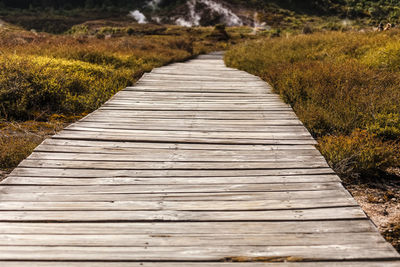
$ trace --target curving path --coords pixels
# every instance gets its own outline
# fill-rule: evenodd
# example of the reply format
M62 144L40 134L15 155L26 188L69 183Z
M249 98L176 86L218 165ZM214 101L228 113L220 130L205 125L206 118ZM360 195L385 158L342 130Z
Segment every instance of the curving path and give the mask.
M23 161L0 186L0 266L208 266L212 267L235 266L239 267L264 266L400 266L399 255L380 235L314 146L315 142L288 105L284 104L265 82L247 73L225 67L221 54L212 54L184 63L178 63L156 69L146 75L134 86L121 91L99 109L41 144L30 157Z

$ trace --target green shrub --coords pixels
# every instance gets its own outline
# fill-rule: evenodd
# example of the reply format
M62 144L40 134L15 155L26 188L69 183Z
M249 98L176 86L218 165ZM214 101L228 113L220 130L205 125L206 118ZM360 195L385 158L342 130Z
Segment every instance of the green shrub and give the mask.
M399 138L400 134L400 115L399 113L393 114L395 113L391 113L387 114L377 114L374 119L374 122L367 126L367 131L385 140L395 140Z
M49 114L56 113L63 113L70 114L86 112L96 108L120 89L132 83L134 79L131 72L117 71L109 68L80 61L69 60L35 56L22 57L18 56L9 56L0 58L0 115L9 119L32 119L33 114L40 112Z
M183 60L193 56L193 40L183 37L161 36L123 37L106 40L99 40L92 38L65 36L40 35L19 30L0 33L0 80L0 118L11 120L46 119L53 114L73 115L92 111L97 108L119 90L131 85L145 72L170 62Z
M365 131L356 130L349 136L326 136L320 139L318 147L331 166L339 173L346 176L357 174L360 174L366 176L376 175L390 167L396 167L400 166L400 146L391 142L384 142Z
M371 49L362 59L362 62L367 65L377 68L381 68L400 71L400 40L394 40L389 42L383 46L375 49Z

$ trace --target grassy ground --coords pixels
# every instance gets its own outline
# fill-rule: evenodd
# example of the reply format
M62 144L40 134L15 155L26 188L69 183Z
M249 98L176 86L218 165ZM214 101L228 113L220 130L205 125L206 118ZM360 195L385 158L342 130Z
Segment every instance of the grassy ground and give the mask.
M241 69L259 76L268 81L287 103L291 104L298 116L318 141L319 149L336 172L340 174L348 188L365 200L366 205L373 199L378 199L381 206L393 207L397 215L381 226L397 230L400 219L399 199L397 194L386 198L381 196L390 188L396 192L400 187L398 172L400 165L400 39L398 29L385 32L376 33L344 32L332 32L301 35L285 38L263 39L244 43L233 48L226 54L226 62L229 66ZM398 247L399 235L393 237L393 244ZM362 192L368 192L364 188L370 188L371 197ZM379 215L387 216L383 210Z
M0 29L0 170L9 171L28 155L47 136L53 134L67 124L96 109L118 91L132 84L145 72L168 63L185 60L201 53L224 49L230 44L241 41L251 30L243 28L229 29L231 39L223 41L213 27L192 29L173 26L140 25L124 21L109 21L101 20L75 26L67 34L57 35L28 31L1 22Z

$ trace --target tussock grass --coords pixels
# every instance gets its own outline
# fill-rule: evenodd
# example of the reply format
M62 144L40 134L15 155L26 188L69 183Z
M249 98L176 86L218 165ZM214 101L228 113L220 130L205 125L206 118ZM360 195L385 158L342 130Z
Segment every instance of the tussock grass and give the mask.
M241 69L259 76L268 81L287 103L291 104L297 114L311 132L319 141L320 150L335 169L346 176L362 175L370 177L385 172L388 168L400 166L399 150L400 132L400 71L398 63L400 62L400 42L399 31L392 30L384 33L329 32L283 38L268 39L252 41L234 47L226 55L225 60L229 66Z
M35 119L39 113L43 119L55 113L59 113L72 115L94 110L119 90L134 83L145 71L149 71L153 68L175 61L184 60L194 55L191 41L183 38L169 36L139 37L127 37L104 40L93 38L66 36L55 36L17 31L0 33L0 117L10 120L22 120Z

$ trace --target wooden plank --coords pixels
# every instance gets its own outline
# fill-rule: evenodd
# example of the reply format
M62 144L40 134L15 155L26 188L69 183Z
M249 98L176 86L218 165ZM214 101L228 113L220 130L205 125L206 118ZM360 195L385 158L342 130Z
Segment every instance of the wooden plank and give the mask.
M302 150L301 148L280 147L273 148L269 150L266 146L263 150L257 150L255 147L254 150L245 150L245 148L234 150L236 148L218 150L218 147L205 147L207 146L199 147L193 147L193 149L176 149L172 146L169 148L160 146L160 147L155 146L152 148L150 144L140 144L135 147L121 147L121 145L115 146L116 147L101 146L101 142L82 142L76 139L76 142L65 142L65 144L72 144L70 145L52 145L42 144L34 150L39 153L61 153L94 154L110 154L129 155L141 153L145 155L153 152L156 154L161 154L174 153L172 149L174 149L180 153L190 156L190 152L192 152L191 156L196 157L201 157L208 153L216 152L223 154L224 152L237 153L238 156L242 156L254 152L253 157L259 156L260 158L264 153L266 158L271 157L274 155L287 155L292 157L296 157L296 151L299 155L310 156L321 156L318 151L311 147L304 146ZM98 143L100 146L90 146L90 143ZM52 139L58 141L60 139Z
M161 97L166 96L166 97L170 96L175 97L177 96L185 98L192 98L201 97L209 99L216 97L223 99L235 98L238 99L280 99L276 94L268 93L254 93L256 92L246 94L238 93L234 93L212 92L206 92L202 91L198 92L180 92L172 93L163 91L157 92L149 92L141 91L137 92L133 91L129 91L124 89L124 90L118 92L114 97L127 96L133 98L136 96L141 97L145 96L146 97Z
M130 151L130 149L143 149L150 150L148 149L161 150L169 149L176 150L213 150L224 151L228 150L235 151L249 151L294 150L300 149L301 150L315 150L314 145L239 145L228 145L206 144L166 143L156 143L134 142L119 142L97 141L76 140L60 139L47 139L35 150L37 151L44 146L47 148L54 146L56 150L62 146L92 147L90 149L97 148L101 150L106 149L109 151L115 150L116 151ZM52 152L55 149L51 149Z
M279 183L319 183L340 182L340 178L335 175L313 175L309 176L258 176L236 177L159 177L155 178L143 177L128 177L120 178L116 177L112 178L68 178L46 177L19 177L11 176L4 179L1 183L7 185L11 184L32 185L99 185L103 184L103 185L144 184L184 184L188 185L191 184L195 185L200 184L256 184Z
M254 97L234 95L228 96L215 93L201 94L203 93L191 93L185 94L169 92L162 93L154 92L147 93L145 92L134 92L128 93L122 91L115 95L113 99L106 103L113 103L114 101L117 103L129 103L133 105L137 103L148 104L156 103L157 105L162 104L170 104L168 103L176 104L180 103L190 105L202 104L207 105L213 104L215 106L216 104L223 105L235 104L235 106L246 104L250 105L255 104L259 106L279 105L279 101L282 101L277 97L265 97L259 96L257 100L254 100ZM251 111L231 110L235 113L257 113L257 111ZM287 110L281 114L294 114L293 110ZM265 111L260 111L260 113L268 113ZM272 111L272 115L277 112ZM287 105L283 105L281 106L287 107ZM224 113L224 110L219 112ZM200 114L205 112L200 112Z
M189 266L197 267L206 265L209 267L223 267L232 266L232 263L228 262L221 262L217 263L213 262L163 262L109 262L111 261L103 262L86 262L88 261L81 262L77 261L75 262L51 261L53 262L39 261L0 261L0 265L8 266L12 267L19 266L50 267L56 266L57 267L63 266L74 267L88 266L89 267L101 267L105 266L116 267L114 266L123 267L185 267ZM235 262L233 266L240 267L268 267L272 266L279 267L321 267L319 266L332 267L342 266L351 267L379 267L383 266L390 267L398 267L399 261L363 261L359 262L351 261L342 262L344 261L304 262L277 262L278 258L275 261L271 258L271 262ZM243 260L247 260L244 257Z
M239 131L235 132L229 132L219 131L219 132L195 130L187 131L159 130L140 130L118 129L96 128L77 126L73 126L67 128L64 132L72 131L76 132L80 131L85 132L99 132L106 133L110 132L116 135L125 134L134 134L138 136L143 136L150 135L150 136L166 134L173 137L187 137L188 135L192 135L197 138L226 138L224 139L233 138L258 139L304 139L304 137L310 139L311 137L308 132L286 132L283 130L280 132L246 132L244 133Z
M21 166L13 171L9 176L36 177L47 176L56 177L89 178L98 178L103 177L107 178L114 177L130 177L134 176L145 177L213 177L217 176L220 177L233 177L254 176L287 175L305 175L328 174L335 174L330 168L291 169L281 169L247 170L153 170L107 170L107 172L99 169L95 170L70 169L42 168L25 168Z
M160 84L156 85L153 84L153 86L150 85L138 87L132 87L124 89L128 92L163 92L182 93L180 92L189 93L216 93L239 94L251 94L240 90L240 88L235 90L231 87L218 87L218 89L213 89L198 87L194 87L174 85L160 89ZM265 89L262 87L258 87L258 88L253 86L254 91L260 91Z
M117 186L109 185L77 186L22 186L0 185L0 192L9 194L14 193L63 193L61 194L70 193L109 193L157 193L180 192L206 192L210 193L215 192L260 192L295 191L328 190L341 189L342 185L339 183L299 183L277 184L197 184L196 186L190 185L173 185L160 183L159 185L121 185Z
M294 139L297 137L291 137L289 136L283 139L275 139L271 137L271 139L259 138L247 139L249 138L234 138L214 137L193 137L189 134L185 135L181 135L169 136L167 132L150 135L146 134L138 135L140 134L118 133L108 133L92 131L64 131L52 137L52 138L57 139L84 140L100 140L122 142L132 142L137 141L141 142L188 143L215 144L227 144L262 145L295 145L299 144L304 145L312 145L317 144L315 140L308 137L299 137L299 139Z
M231 77L224 77L218 76L220 77L213 75L214 76L197 75L193 73L193 75L167 75L152 73L146 73L143 77L148 81L154 80L161 81L190 81L188 82L195 81L210 81L210 80L214 81L230 83L233 82L258 82L262 81L258 78L246 75L243 75L239 77L235 75Z
M47 222L43 223L15 222L0 222L0 234L46 234L55 235L60 234L83 235L96 235L100 232L102 235L129 234L165 235L190 234L241 234L302 234L325 233L332 233L339 234L344 233L349 236L353 233L361 233L376 232L375 226L368 220L336 220L334 221L300 221L292 222L288 221L274 222L268 222L264 221L258 222L205 222L153 222L149 223L139 222L123 223L119 222L109 223L102 223L98 222L90 223L51 223Z
M111 133L116 136L129 134L139 136L148 136L167 135L173 137L181 137L208 138L223 138L227 139L231 138L242 139L267 139L283 139L281 140L294 139L298 140L305 139L312 139L311 135L307 132L300 133L298 132L286 132L284 131L275 133L273 132L230 132L198 131L194 130L188 131L182 131L150 130L139 130L117 129L96 128L77 126L72 126L64 130L64 133L72 132L76 133L85 132L83 133L93 132L97 133L98 132L108 134L106 133Z
M276 100L272 99L264 100L234 100L230 99L226 100L220 100L216 99L212 100L198 99L179 99L181 98L173 99L152 99L154 98L146 99L132 99L120 98L116 97L111 101L106 104L118 106L119 105L137 106L144 106L153 105L154 107L165 106L169 106L178 104L187 107L196 107L200 106L209 107L214 107L223 105L226 106L231 106L238 107L236 106L257 107L273 107L278 106L287 107L287 105L283 105Z
M299 126L304 126L291 116L285 117L275 117L267 118L263 115L256 116L244 114L230 117L223 115L219 116L218 114L214 115L211 113L202 115L190 114L185 115L185 114L168 115L162 111L155 111L152 113L140 115L140 112L132 111L132 113L128 113L121 110L113 112L107 112L104 110L96 114L89 116L82 121L87 122L109 123L111 121L115 124L123 124L120 122L139 123L146 123L151 124L156 123L174 123L174 125L183 125L187 124L202 125L216 125L224 124L226 127L233 126L243 127L247 125L262 126ZM111 120L107 120L108 115L112 119L120 118L122 120L117 121Z
M298 154L289 153L293 151L263 151L263 153L257 153L251 154L244 151L238 153L231 151L226 151L222 152L213 150L211 151L201 151L194 153L191 151L175 151L155 150L151 151L145 150L138 150L131 153L121 154L114 154L111 159L109 154L92 154L81 152L75 153L71 151L67 153L53 152L55 153L41 152L35 152L30 155L28 159L47 160L78 160L87 161L92 160L115 161L145 161L149 162L154 161L167 161L172 159L175 161L189 161L193 162L200 161L204 161L209 162L211 158L214 161L221 161L228 162L232 161L251 162L275 162L298 161L315 160L320 161L324 161L324 158L313 151L305 150L302 154L302 150L297 150Z
M219 125L224 125L228 127L233 127L237 126L248 127L266 126L270 127L279 126L303 126L298 120L290 119L275 119L269 120L265 119L257 120L255 119L251 120L242 120L237 117L230 119L218 119L214 117L213 119L192 118L192 117L187 118L165 117L164 115L158 116L145 117L135 116L126 116L119 114L114 115L110 114L110 117L105 116L101 115L97 116L92 116L88 117L83 120L84 122L105 123L109 122L111 120L117 123L123 124L142 123L147 123L150 125L154 123L165 123L177 125L208 125L212 126Z
M211 222L216 221L295 221L314 220L363 219L367 218L360 207L334 207L332 208L298 209L294 210L241 211L170 211L166 210L146 211L90 211L86 210L64 211L1 211L1 215L0 221L7 222L21 222L26 221L31 222L38 221L42 222L47 221L57 222L80 221L78 222L89 221L102 222L109 221L203 221Z
M168 105L167 104L163 105L159 105L155 106L150 104L144 105L124 105L120 104L118 105L110 104L106 104L99 110L147 110L174 111L190 111L194 110L209 111L227 111L236 110L241 111L239 110L248 111L281 111L291 110L291 108L287 106L279 105L244 105L200 105L178 105L174 104Z
M253 157L260 156L271 157L274 155L286 155L294 157L303 155L306 156L321 156L317 150L313 149L313 146L299 146L291 147L289 146L261 147L258 151L256 147L249 147L247 151L245 147L232 148L226 147L198 146L186 147L180 150L179 146L159 146L148 144L144 144L130 143L138 145L136 147L132 145L126 144L121 145L117 143L97 142L90 142L77 140L72 142L68 141L64 142L58 139L49 139L47 140L60 141L62 142L57 143L55 142L51 145L46 142L36 148L35 151L39 153L66 153L89 154L93 153L100 154L126 154L130 155L140 153L144 155L151 153L160 154L177 153L189 156L198 157L215 153L216 156L228 155L231 153L239 156L244 155L252 155ZM102 144L105 144L103 148Z
M159 110L155 107L151 110L144 110L142 111L138 110L136 111L132 108L126 109L122 109L119 111L107 111L107 114L132 114L142 115L155 114L164 114L170 116L184 115L201 116L219 117L224 115L228 119L233 119L237 116L231 116L235 114L244 118L252 119L252 116L262 116L263 119L274 118L278 118L283 117L290 116L290 118L295 119L294 115L292 110L282 110L273 111L275 110L268 111L258 110L260 111L244 110L194 110L196 109L190 110ZM106 112L105 110L111 110L104 108L96 111L91 115L94 115ZM228 114L233 113L230 115ZM178 102L175 103L178 104Z
M346 207L358 206L352 198L329 198L318 201L314 199L300 199L284 201L280 200L266 200L244 201L186 201L182 202L178 201L114 201L110 202L105 201L77 202L13 202L4 202L0 203L0 210L3 211L66 211L85 210L92 211L96 210L103 211L157 211L161 210L194 211L238 211L245 210L249 211L266 210L300 209L321 208Z
M361 233L350 235L334 233L308 234L248 234L244 235L236 234L224 234L222 235L217 233L196 235L181 234L177 235L171 234L165 235L158 235L152 234L148 235L140 234L132 235L126 234L104 235L49 235L25 234L21 235L11 234L0 234L0 246L66 246L89 247L189 247L197 246L199 247L254 246L314 246L329 245L334 246L348 245L367 246L368 243L383 244L385 243L384 239L380 236L373 233Z
M393 255L393 251L389 250L387 246L375 244L369 244L355 245L354 244L335 246L326 245L316 246L276 246L260 247L255 246L207 247L203 248L199 247L93 247L65 247L61 246L53 247L17 246L5 246L1 247L2 251L0 255L0 259L6 260L18 258L20 260L111 260L162 261L228 261L235 257L243 257L250 260L260 258L288 260L293 259L298 259L302 261L334 260L369 259L393 259L398 258Z
M349 197L349 193L343 189L339 190L335 189L333 190L327 190L319 191L315 190L307 191L292 191L284 192L280 191L276 192L252 192L250 195L249 192L193 192L187 193L185 192L163 193L99 193L94 192L74 193L74 194L58 192L57 194L45 192L31 193L31 192L15 194L9 194L5 193L0 196L1 201L17 201L28 202L32 201L41 202L71 202L76 201L78 202L89 201L163 201L167 200L174 201L249 201L275 199L283 202L289 199L313 199L317 201L320 200L322 195L326 198L334 197L338 198Z
M209 161L203 162L186 162L170 160L165 160L148 162L128 161L101 161L97 160L90 161L68 160L34 160L26 159L18 166L25 168L44 168L67 169L81 169L120 170L234 170L257 169L288 169L323 168L329 167L325 161L321 159L316 159L303 161L263 162L243 162L229 161L213 162Z
M173 124L166 122L162 122L158 125L151 125L144 123L139 122L123 123L115 123L95 122L86 121L77 123L72 126L68 127L68 129L76 129L80 127L115 130L137 130L168 131L192 131L196 132L201 131L226 132L231 132L235 133L244 132L249 133L253 132L272 133L284 133L288 131L295 133L309 135L308 131L304 127L300 125L286 126L253 126L251 129L247 126L222 125L218 125L186 124Z

